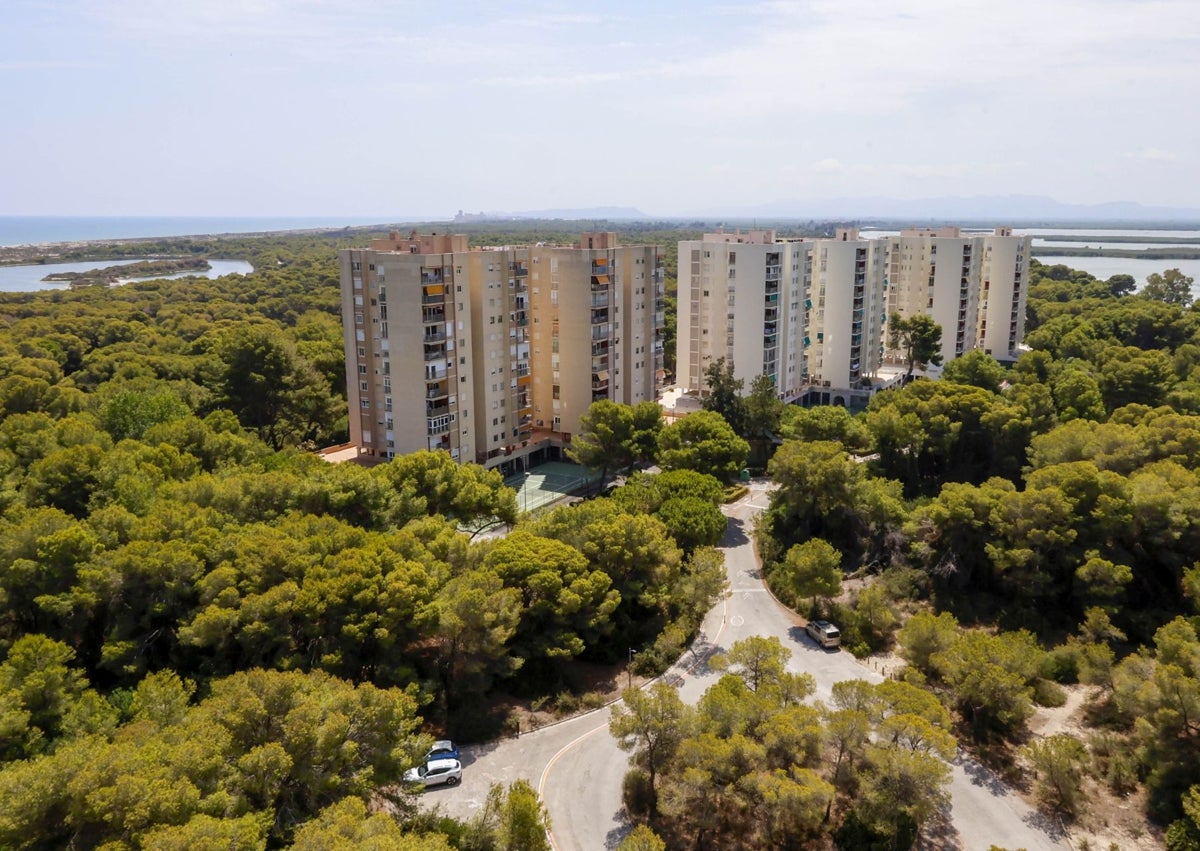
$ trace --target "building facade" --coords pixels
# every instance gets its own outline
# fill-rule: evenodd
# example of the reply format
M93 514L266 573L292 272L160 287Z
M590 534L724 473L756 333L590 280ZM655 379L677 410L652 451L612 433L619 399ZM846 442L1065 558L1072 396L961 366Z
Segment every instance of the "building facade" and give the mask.
M964 234L959 228L907 229L893 237L867 238L853 228L843 228L831 238L778 240L771 230L707 234L700 240L679 242L678 383L688 392L706 392L705 370L718 358L730 359L746 393L757 375L770 375L782 400L862 406L876 390L895 383L902 354L887 349L887 318L894 312L905 318L923 312L943 327L943 359L947 362L973 348L981 348L1001 360L1016 360L1023 334L1031 237L1014 236L1009 228L997 228L992 235Z
M343 318L352 441L364 455L386 458L423 449L445 449L458 461L519 470L529 455L549 449L562 450L591 402L602 398L630 404L658 398L663 379L662 356L663 299L661 257L655 246L621 246L612 232L583 234L579 244L470 248L464 235L413 234L372 241L370 248L340 251Z
M957 227L935 229L907 229L889 240L888 311L907 317L923 312L931 316L942 328L942 356L945 363L977 347L1001 361L1016 361L1023 338L1027 295L1028 265L1033 237L1013 235L1011 228L997 227L991 235L965 234ZM893 361L899 357L898 351L888 354Z
M721 357L733 364L735 378L742 380L746 389L758 375L770 375L785 398L803 385L802 315L800 304L805 272L805 246L799 242L777 241L773 230L754 230L746 232L705 234L703 239L678 243L679 314L677 320L677 382L688 391L702 392L705 386L705 371Z

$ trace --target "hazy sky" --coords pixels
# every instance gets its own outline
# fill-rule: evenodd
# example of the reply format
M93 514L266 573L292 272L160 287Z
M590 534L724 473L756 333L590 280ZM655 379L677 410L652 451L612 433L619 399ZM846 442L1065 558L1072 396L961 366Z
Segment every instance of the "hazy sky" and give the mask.
M458 211L632 205L651 215L697 214L783 201L867 196L909 198L1035 193L1078 204L1130 199L1147 205L1200 206L1200 0L975 0L755 2L430 2L323 0L0 0L0 214L449 216Z

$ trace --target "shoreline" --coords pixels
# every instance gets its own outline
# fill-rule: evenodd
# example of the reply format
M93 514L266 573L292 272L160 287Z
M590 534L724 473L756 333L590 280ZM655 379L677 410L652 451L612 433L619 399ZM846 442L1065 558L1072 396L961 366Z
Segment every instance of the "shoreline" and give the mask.
M26 243L0 246L0 266L27 265L43 265L46 261L39 263L36 258L58 258L63 250L74 251L84 250L96 246L129 246L178 240L193 242L216 242L233 239L257 239L292 236L331 236L378 232L403 226L396 224L379 223L370 225L345 226L340 228L310 228L271 230L247 232L228 232L90 239L35 243ZM150 255L137 254L126 257L112 256L113 260L146 258Z

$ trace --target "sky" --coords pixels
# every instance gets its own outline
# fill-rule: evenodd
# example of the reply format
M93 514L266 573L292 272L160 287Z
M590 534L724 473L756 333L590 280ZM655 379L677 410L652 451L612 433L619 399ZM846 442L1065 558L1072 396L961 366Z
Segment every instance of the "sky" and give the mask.
M456 213L620 206L659 216L754 211L764 204L804 209L820 199L1039 195L1078 205L1127 200L1153 206L1200 208L1200 3L1195 0L809 0L749 3L676 0L607 3L299 0L0 0L0 215L325 215L446 218Z

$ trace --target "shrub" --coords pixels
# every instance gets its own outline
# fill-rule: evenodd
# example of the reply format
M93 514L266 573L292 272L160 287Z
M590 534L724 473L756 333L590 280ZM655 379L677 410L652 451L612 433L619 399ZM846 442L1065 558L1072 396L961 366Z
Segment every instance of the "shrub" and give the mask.
M1042 676L1057 683L1070 684L1079 682L1080 655L1080 645L1076 642L1070 642L1058 646L1048 651L1043 661L1040 672Z
M749 493L749 487L739 484L730 486L726 490L724 500L726 504L735 502Z
M625 807L630 816L634 818L644 818L649 815L653 804L654 794L649 774L641 768L633 768L624 776L623 783L622 796Z
M583 694L580 699L580 703L586 710L593 710L603 707L607 702L607 695L603 693L594 691L590 691Z
M571 714L578 710L579 704L579 697L568 691L562 691L554 698L554 710L555 714L562 716Z
M1045 679L1039 679L1034 683L1033 694L1033 699L1036 704L1045 707L1060 707L1066 704L1067 696L1066 691L1055 682Z

